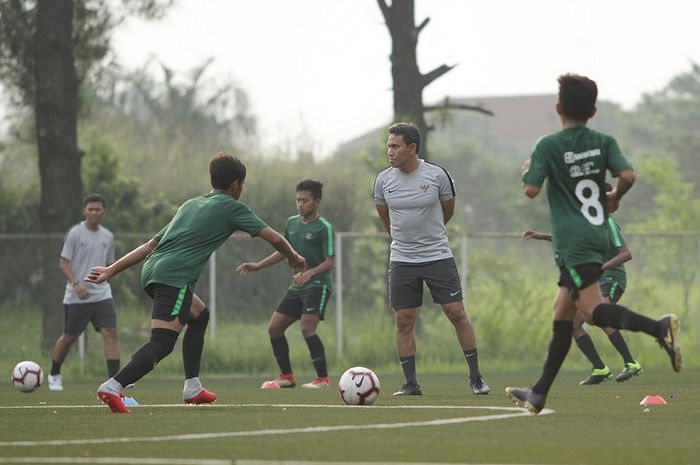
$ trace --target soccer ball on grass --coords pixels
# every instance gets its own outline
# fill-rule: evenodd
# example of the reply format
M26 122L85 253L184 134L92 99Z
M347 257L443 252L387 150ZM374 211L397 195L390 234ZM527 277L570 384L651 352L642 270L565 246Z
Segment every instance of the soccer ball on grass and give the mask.
M43 371L39 365L32 361L22 361L15 366L12 375L12 381L14 385L19 391L29 393L40 387L43 380Z
M341 376L338 386L341 398L347 405L370 405L378 398L380 391L380 383L375 373L370 369L363 367L354 367L349 369Z

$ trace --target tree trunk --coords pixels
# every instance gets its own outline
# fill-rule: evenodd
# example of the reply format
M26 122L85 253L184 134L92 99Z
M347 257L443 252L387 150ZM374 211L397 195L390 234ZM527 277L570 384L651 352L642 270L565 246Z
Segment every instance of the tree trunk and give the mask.
M70 226L78 221L82 194L80 153L77 144L78 79L73 56L73 0L39 0L37 6L37 22L35 36L35 78L36 88L35 117L38 151L39 171L41 183L40 220L42 232L47 233L65 232ZM42 248L43 291L41 295L41 302L43 310L42 347L50 348L62 330L63 316L61 301L64 282L58 269L59 249L55 241L47 240Z
M428 129L424 115L422 93L424 86L422 76L418 67L416 50L417 46L419 30L415 25L414 0L393 0L391 6L387 6L384 0L377 0L384 15L385 20L392 39L391 66L392 73L394 101L393 108L395 121L411 121L417 125L422 136L420 152L422 158L427 158L427 135Z

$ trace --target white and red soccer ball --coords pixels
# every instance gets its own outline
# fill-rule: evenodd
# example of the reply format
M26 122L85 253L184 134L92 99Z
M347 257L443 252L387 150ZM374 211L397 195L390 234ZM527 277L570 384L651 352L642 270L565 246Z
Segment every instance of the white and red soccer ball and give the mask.
M43 371L39 365L32 361L22 361L15 366L12 375L12 381L14 385L19 391L28 393L33 391L41 386L43 379Z
M380 383L378 378L372 370L364 367L354 367L347 370L341 377L338 384L340 395L343 401L349 405L370 405L378 398L380 391Z

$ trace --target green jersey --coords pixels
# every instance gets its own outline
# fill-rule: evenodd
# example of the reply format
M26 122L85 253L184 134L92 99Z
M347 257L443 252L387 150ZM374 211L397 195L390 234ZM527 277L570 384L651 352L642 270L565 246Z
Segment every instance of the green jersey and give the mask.
M313 268L321 264L327 256L335 256L334 230L330 222L320 215L308 223L303 223L300 215L290 217L287 221L284 235L293 247L306 261L307 270ZM308 288L326 286L331 287L332 283L330 272L326 272L315 276L302 286L292 284L289 289L298 291Z
M616 178L620 172L633 169L622 154L614 138L584 126L575 126L544 137L537 144L532 154L529 169L523 176L523 182L540 188L547 178L547 196L550 208L550 219L555 257L558 266L573 266L586 263L603 263L609 242L606 220L608 216L607 201L604 185L607 170Z
M247 205L222 192L213 192L191 199L182 204L169 224L154 237L159 244L146 259L142 270L141 279L144 288L153 283L157 283L179 288L187 286L192 290L209 256L237 230L241 230L254 237L267 226Z
M618 224L614 221L612 217L607 217L607 224L609 235L609 241L608 250L604 260L607 261L616 256L620 248L626 245L624 239L621 234L621 230ZM624 287L626 286L626 274L624 264L622 264L617 267L611 269L603 270L601 281L606 278L610 277Z

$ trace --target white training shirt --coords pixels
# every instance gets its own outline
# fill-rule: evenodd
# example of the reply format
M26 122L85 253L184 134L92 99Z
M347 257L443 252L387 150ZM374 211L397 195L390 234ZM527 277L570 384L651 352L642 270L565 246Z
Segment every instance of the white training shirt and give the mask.
M88 289L89 295L87 299L80 299L72 285L68 283L65 290L63 304L89 303L96 302L112 298L111 288L109 283L94 284L83 281L93 266L105 266L114 262L115 256L113 235L106 227L99 226L97 231L92 231L85 226L85 221L73 226L66 234L60 256L70 262L70 267L76 279Z
M389 206L391 245L390 262L422 263L439 260L453 257L447 236L441 202L454 198L456 194L453 179L445 169L419 158L420 164L417 169L409 173L403 173L400 169L390 167L379 173L374 184L374 203Z

